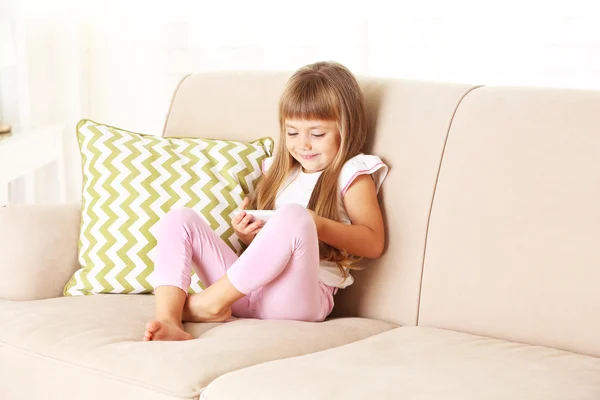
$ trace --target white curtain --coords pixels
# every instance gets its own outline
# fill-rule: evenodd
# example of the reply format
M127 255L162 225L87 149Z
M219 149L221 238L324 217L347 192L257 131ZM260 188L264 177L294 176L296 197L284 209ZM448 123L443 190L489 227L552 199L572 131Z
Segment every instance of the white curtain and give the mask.
M12 2L12 15L19 34L20 53L26 55L19 66L20 88L14 90L14 96L22 111L13 117L34 125L57 124L65 125L69 199L78 199L80 187L79 162L73 128L80 118L89 118L134 131L160 134L172 91L183 75L192 72L220 69L294 70L302 65L319 60L335 60L343 63L357 74L491 85L516 85L600 89L600 15L591 1L552 2L527 0L496 2L457 0L344 2L331 0L288 2L230 0L224 3L186 0L152 2L132 1L84 1L0 0Z

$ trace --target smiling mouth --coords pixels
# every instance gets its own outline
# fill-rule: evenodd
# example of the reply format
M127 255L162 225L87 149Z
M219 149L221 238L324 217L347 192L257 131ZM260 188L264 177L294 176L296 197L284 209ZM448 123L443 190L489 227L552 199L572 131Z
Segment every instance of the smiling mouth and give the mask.
M317 156L316 154L310 155L305 155L299 154L299 157L306 160L309 160Z

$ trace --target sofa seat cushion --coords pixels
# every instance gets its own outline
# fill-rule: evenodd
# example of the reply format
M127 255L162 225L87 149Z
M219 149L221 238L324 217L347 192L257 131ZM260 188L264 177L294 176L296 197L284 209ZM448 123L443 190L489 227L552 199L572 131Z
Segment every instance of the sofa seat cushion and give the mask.
M330 320L322 323L310 323L291 321L234 320L226 323L186 324L185 329L195 336L195 340L180 342L141 342L146 322L154 315L154 295L97 295L22 302L0 301L0 398L34 398L38 395L48 399L48 393L61 395L61 399L104 398L197 398L204 387L214 379L225 373L267 361L296 356L346 344L397 327L389 323L359 318ZM119 396L126 388L127 396ZM92 395L90 388L96 388Z
M270 362L227 374L213 381L203 393L201 398L206 400L253 399L398 399L409 400L468 399L579 400L600 400L600 359L549 348L526 345L439 329L418 327L402 327L350 344L310 355Z

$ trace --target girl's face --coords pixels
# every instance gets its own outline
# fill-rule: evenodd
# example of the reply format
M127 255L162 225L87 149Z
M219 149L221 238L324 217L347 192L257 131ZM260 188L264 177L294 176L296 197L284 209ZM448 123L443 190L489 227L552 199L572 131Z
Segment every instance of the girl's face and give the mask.
M338 130L336 121L322 120L285 120L286 138L286 146L291 155L295 159L302 165L303 171L308 173L317 172L323 170L332 162L338 151L340 144L340 134Z

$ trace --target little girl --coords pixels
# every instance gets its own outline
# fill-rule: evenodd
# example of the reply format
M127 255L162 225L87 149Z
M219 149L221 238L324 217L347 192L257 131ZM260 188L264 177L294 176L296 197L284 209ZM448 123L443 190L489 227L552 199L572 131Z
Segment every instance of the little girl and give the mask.
M156 319L147 323L144 340L192 340L191 335L183 330L182 321L199 322L225 321L231 317L323 321L333 309L335 292L353 283L349 270L352 262L361 257L378 258L384 249L384 224L377 196L379 188L387 173L387 168L378 157L361 154L367 135L367 122L363 95L355 78L343 65L331 62L320 62L300 68L289 80L279 104L281 139L275 156L263 162L263 176L251 200L254 209L277 210L267 223L261 220L252 221L252 216L243 212L232 219L232 226L247 248L239 257L217 236L197 213L190 209L174 209L166 214L160 222L154 276L156 303ZM188 296L192 262L197 266L196 272L207 288L200 293ZM244 210L251 202L245 198L240 208Z

